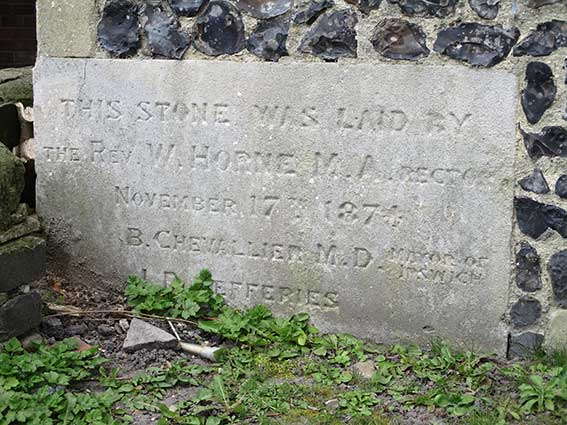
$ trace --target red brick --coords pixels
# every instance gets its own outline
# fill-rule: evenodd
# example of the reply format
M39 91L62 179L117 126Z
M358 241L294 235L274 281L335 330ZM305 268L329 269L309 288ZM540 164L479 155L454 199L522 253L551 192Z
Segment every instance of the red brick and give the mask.
M34 51L37 44L35 40L26 40L16 39L14 40L0 40L0 50L7 51L12 51L14 52L19 50Z
M36 57L36 52L34 51L16 51L14 55L15 61L15 63L22 65L32 65L35 63Z
M15 38L16 36L16 31L15 29L1 28L0 31L0 40L11 40Z
M35 28L36 24L36 19L34 15L22 15L23 21L23 25L26 27L30 27Z
M27 1L29 2L23 2L17 5L13 6L14 13L18 15L26 15L35 14L36 10L35 9L35 2L31 2Z
M0 69L4 68L11 67L13 66L15 62L14 60L14 56L12 52L0 52Z
M33 28L17 28L14 35L14 38L27 40L36 38L36 34L35 27L31 27Z
M0 27L4 28L9 27L24 27L24 22L23 16L11 15L0 15Z
M35 16L35 0L0 0L0 68L29 65L34 63L37 50Z
M13 15L14 13L13 5L9 3L4 1L0 1L0 16Z
M18 46L16 41L12 39L8 39L6 40L0 39L0 50L5 51L15 51L18 47Z

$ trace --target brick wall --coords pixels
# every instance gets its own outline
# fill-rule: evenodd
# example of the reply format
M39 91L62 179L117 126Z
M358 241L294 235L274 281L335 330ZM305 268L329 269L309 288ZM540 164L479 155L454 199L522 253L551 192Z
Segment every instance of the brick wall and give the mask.
M36 56L36 49L37 43L36 38L35 17L36 11L35 4L35 0L0 0L0 69L5 68L26 66L34 64Z

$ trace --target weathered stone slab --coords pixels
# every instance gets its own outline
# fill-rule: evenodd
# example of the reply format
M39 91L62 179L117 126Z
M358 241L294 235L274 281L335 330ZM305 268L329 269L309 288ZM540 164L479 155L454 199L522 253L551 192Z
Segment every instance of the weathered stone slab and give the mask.
M20 197L25 185L24 174L25 171L23 163L13 155L7 147L0 143L0 231L4 231L14 223L15 219L13 215L16 213L20 204Z
M5 243L28 235L34 233L39 232L41 227L40 221L36 215L32 215L27 217L20 223L14 225L4 232L0 232L0 245Z
M551 315L546 334L545 335L545 342L544 344L546 349L551 352L555 350L564 350L567 346L567 311L563 310L557 310Z
M15 103L20 102L27 106L31 105L33 97L32 74L32 67L23 67L21 68L7 68L0 70L0 104L9 103Z
M56 57L89 57L95 54L96 47L96 30L97 12L96 1L74 0L37 0L37 10L38 52L42 55Z
M209 267L217 280L216 287L235 305L265 303L279 312L309 311L323 330L348 332L383 341L408 340L426 342L437 335L469 348L483 348L505 353L506 328L500 319L506 311L511 262L512 193L515 132L515 78L506 72L447 67L322 64L280 64L197 61L76 60L42 58L35 71L38 189L40 213L63 254L81 261L111 280L135 273L165 284L176 274L187 280L203 267Z
M0 245L0 292L4 292L12 290L24 284L30 283L35 280L42 278L46 272L46 244L44 239L33 236L26 236L11 242Z
M37 327L41 322L41 298L39 294L34 291L29 293L17 296L0 305L0 341L4 341L16 336L20 336Z

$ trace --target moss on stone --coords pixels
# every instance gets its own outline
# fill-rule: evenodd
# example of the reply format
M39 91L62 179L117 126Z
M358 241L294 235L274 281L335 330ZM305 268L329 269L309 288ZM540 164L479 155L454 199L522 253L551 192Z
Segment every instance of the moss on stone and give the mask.
M0 143L0 230L6 230L13 222L11 215L17 210L20 203L21 194L24 188L25 183L24 176L25 171L24 166L21 161L16 158L4 145Z
M33 101L32 67L28 67L26 68L16 68L0 70L0 104L21 102L26 106L31 106Z
M34 236L27 236L0 246L0 256L14 252L18 252L24 250L31 250L35 248L39 245L45 243L44 239Z

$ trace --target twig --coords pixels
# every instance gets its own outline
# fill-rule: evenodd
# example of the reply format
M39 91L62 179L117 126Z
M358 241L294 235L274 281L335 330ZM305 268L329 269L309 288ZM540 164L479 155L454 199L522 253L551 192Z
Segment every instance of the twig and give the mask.
M73 306L64 306L48 303L47 306L51 311L55 311L58 313L46 316L46 318L50 317L67 316L87 316L91 314L102 314L117 315L145 319L150 319L170 321L191 324L197 326L197 322L181 319L148 314L144 313L135 313L124 310L83 310Z
M168 324L169 324L174 334L177 339L178 342L182 341L181 340L176 330L176 329L173 324L170 320L168 320Z

